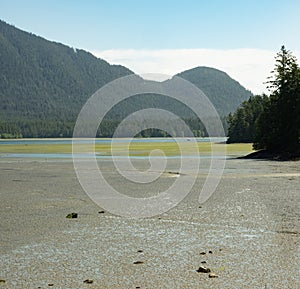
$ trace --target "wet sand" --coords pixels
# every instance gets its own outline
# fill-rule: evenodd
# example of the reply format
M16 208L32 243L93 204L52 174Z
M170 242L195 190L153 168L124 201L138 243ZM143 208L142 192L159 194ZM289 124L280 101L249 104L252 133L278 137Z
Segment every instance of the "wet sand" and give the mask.
M128 219L112 215L95 205L83 191L76 177L71 160L23 159L9 159L1 158L0 163L0 278L6 282L0 282L0 288L190 288L300 288L300 248L299 244L300 222L300 162L280 162L233 159L227 161L223 177L216 191L208 201L199 207L198 196L206 176L205 163L190 194L177 207L162 215L145 219ZM109 183L128 194L136 196L147 196L161 191L175 180L166 175L158 181L139 189L123 180L115 171L110 160L102 160L98 162ZM208 274L195 272L200 266L209 267L219 278L209 278ZM171 159L168 163L168 171L178 171L178 163ZM67 219L66 214L77 211L78 219ZM148 163L141 159L136 165L145 169ZM83 282L87 279L93 279L92 285Z

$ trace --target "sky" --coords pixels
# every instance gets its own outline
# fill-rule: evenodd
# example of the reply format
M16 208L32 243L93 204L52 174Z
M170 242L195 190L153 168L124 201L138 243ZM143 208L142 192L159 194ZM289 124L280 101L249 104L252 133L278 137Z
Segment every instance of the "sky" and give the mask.
M180 0L91 0L87 1L71 0L0 0L0 19L5 21L23 30L31 32L50 40L60 42L72 47L84 49L113 64L121 64L139 74L150 73L163 73L171 76L184 70L199 66L207 66L216 68L224 71L254 93L259 94L267 91L265 82L274 66L274 57L283 44L300 60L300 39L299 35L300 19L300 0L294 0Z

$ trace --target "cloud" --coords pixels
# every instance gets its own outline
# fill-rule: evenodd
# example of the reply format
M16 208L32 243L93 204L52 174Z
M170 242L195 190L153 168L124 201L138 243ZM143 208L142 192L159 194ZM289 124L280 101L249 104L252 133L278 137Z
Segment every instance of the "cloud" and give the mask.
M270 71L274 69L276 51L249 48L249 49L218 50L212 49L184 49L140 50L131 49L123 50L116 49L91 52L98 57L104 59L112 64L119 64L124 65L138 74L153 73L157 73L166 74L172 76L180 72L199 66L206 66L215 68L224 71L237 81L242 85L256 94L267 93L266 85L267 77L270 76Z

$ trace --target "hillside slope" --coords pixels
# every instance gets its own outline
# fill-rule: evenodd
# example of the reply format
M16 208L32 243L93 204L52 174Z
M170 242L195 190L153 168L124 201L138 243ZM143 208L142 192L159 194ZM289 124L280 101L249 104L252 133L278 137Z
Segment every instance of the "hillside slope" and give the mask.
M230 112L233 113L243 101L248 100L252 93L246 89L224 72L213 68L205 67L197 67L177 74L177 76L181 77L189 81L202 90L211 101L214 105L221 116L227 116Z
M0 119L35 118L72 119L90 95L105 84L117 78L134 73L123 66L111 65L105 61L97 58L88 52L71 48L62 44L48 41L42 38L20 30L1 21L0 23Z
M49 41L33 34L21 30L0 20L0 137L8 136L43 137L72 136L73 125L81 108L86 101L94 92L107 83L113 80L134 73L127 68L119 65L111 65L104 60L97 58L90 53L80 49L75 49L59 43ZM198 67L178 74L178 76L190 81L200 88L210 99L222 118L236 109L241 102L250 97L251 93L245 89L237 82L232 79L225 73L215 69L204 67ZM108 114L105 131L101 136L110 136L119 121L134 111L144 108L154 107L166 109L184 118L194 118L195 116L187 107L165 96L149 94L134 96L118 105Z

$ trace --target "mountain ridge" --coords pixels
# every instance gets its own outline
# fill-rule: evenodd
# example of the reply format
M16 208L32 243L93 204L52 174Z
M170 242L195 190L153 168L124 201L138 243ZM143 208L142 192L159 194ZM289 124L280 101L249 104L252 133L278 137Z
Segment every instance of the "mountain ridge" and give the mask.
M72 128L80 109L91 95L101 87L114 79L135 73L122 65L112 65L105 61L84 50L70 47L54 41L50 41L34 34L17 28L0 20L0 133L15 134L31 137L71 136ZM235 110L241 102L253 95L225 73L217 69L205 67L196 67L174 75L184 78L197 86L205 93L215 106L217 110L222 117ZM142 107L162 107L170 110L182 117L194 117L192 113L173 100L148 94L128 99L125 105L116 107L110 115L110 119L115 121Z

